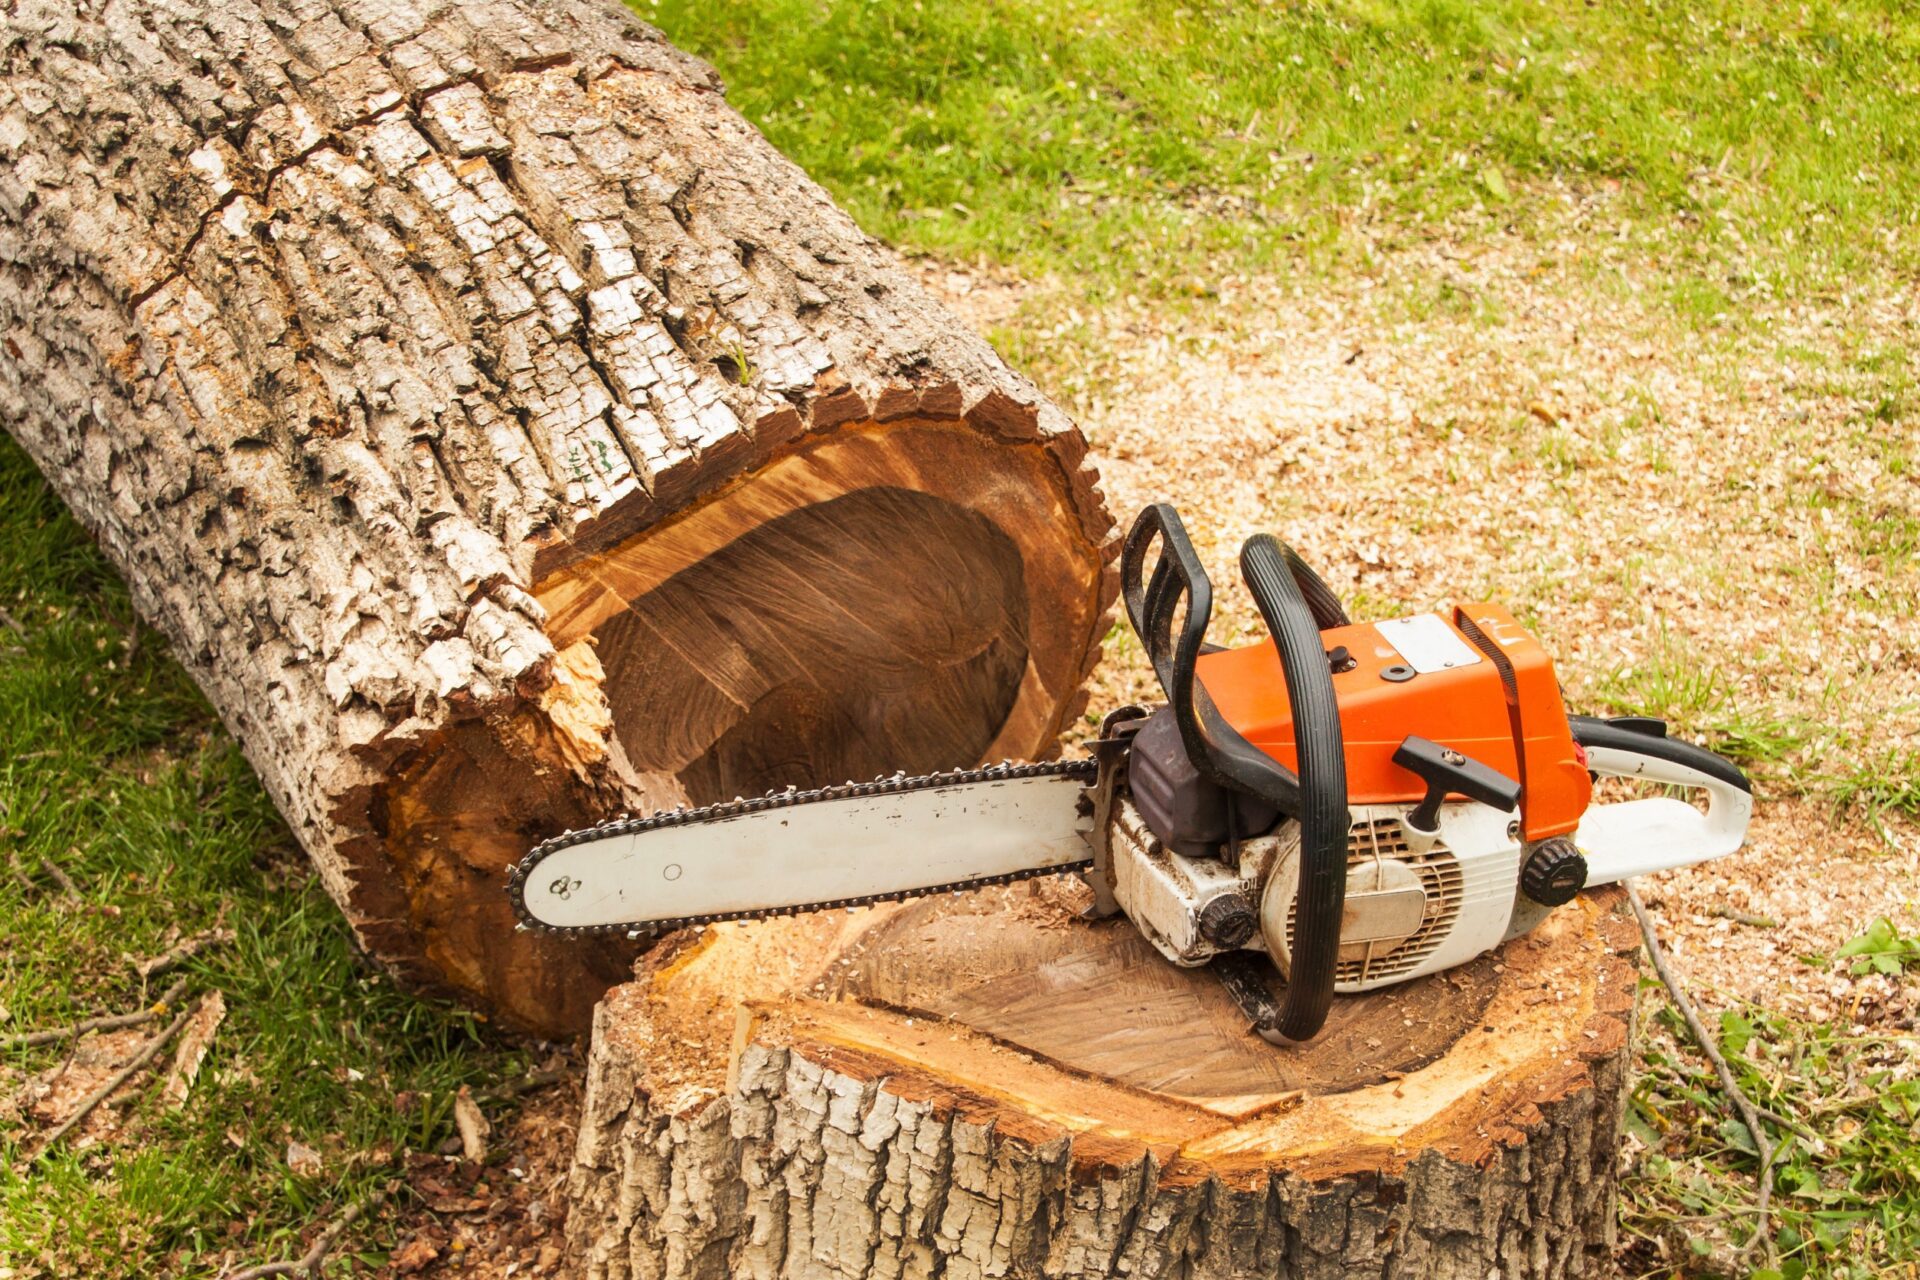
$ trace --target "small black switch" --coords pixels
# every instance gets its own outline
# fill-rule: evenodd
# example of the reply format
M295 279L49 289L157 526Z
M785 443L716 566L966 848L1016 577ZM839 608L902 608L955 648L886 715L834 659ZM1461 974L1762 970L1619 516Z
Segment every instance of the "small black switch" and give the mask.
M1342 645L1327 651L1327 655L1330 671L1335 674L1344 673L1352 670L1358 665L1347 647Z

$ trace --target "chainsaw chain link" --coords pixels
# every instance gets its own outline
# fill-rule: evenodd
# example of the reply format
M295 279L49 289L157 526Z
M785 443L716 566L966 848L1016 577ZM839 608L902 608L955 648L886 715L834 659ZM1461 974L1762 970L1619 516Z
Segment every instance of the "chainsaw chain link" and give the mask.
M559 850L607 838L834 800L905 793L950 786L1039 777L1066 777L1087 786L1096 780L1097 763L1089 759L1035 764L1004 762L993 766L910 777L902 774L810 790L789 788L753 798L668 810L643 817L624 817L576 831L571 830L541 842L509 870L507 890L521 930L570 937L623 935L636 938L680 928L736 920L759 919L875 904L1008 883L1083 869L1092 864L1092 858L943 884L845 898L625 924L566 926L547 924L532 915L525 902L525 886L541 861Z

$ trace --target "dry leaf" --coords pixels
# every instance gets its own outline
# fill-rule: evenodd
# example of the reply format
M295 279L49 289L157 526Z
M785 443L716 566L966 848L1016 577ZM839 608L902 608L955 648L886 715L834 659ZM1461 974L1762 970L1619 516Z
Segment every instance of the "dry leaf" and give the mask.
M226 1004L222 993L216 989L205 996L179 1035L171 1064L162 1085L162 1098L170 1108L178 1109L185 1103L202 1064L211 1047L213 1039L226 1014Z
M439 1251L425 1236L415 1236L392 1254L389 1260L391 1266L399 1274L413 1274L423 1270L439 1257Z
M322 1157L318 1151L294 1139L289 1143L286 1152L286 1160L289 1167L296 1175L306 1177L317 1176L322 1170Z

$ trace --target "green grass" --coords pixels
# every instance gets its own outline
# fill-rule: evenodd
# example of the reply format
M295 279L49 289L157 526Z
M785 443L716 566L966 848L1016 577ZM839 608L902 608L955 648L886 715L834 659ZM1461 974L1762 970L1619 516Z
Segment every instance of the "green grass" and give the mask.
M878 236L911 248L1061 273L1096 289L1115 283L1176 292L1192 287L1181 275L1226 250L1251 267L1305 262L1365 269L1369 235L1417 228L1477 206L1518 226L1561 213L1564 193L1619 193L1624 214L1663 258L1673 307L1706 322L1794 281L1839 285L1851 270L1912 267L1920 180L1920 24L1899 0L1799 7L1744 0L1570 5L1527 0L1154 5L1142 1L638 0L637 10L721 69L733 102Z
M138 1008L173 977L143 988L130 963L222 922L236 939L186 965L195 993L219 988L230 1010L184 1110L172 1113L147 1096L131 1112L129 1134L106 1148L59 1149L35 1161L40 1125L0 1111L0 1265L16 1275L209 1276L222 1248L261 1260L300 1254L294 1233L393 1174L398 1154L444 1138L454 1091L520 1072L521 1056L491 1040L471 1016L403 995L357 960L340 915L315 881L244 760L158 636L136 624L126 591L17 448L0 436L0 603L25 633L0 633L0 919L0 1036ZM63 1062L68 1044L0 1052L0 1097L27 1076ZM314 1179L293 1176L284 1157L291 1139L322 1151L326 1166ZM41 863L44 858L76 881L82 900L67 901ZM411 1110L395 1106L400 1092L420 1095Z
M1657 716L1749 768L1772 769L1775 778L1803 790L1810 785L1803 756L1818 734L1816 727L1802 718L1747 709L1724 672L1696 654L1678 638L1662 630L1657 648L1643 660L1617 667L1601 679L1593 695L1609 713Z
M1579 5L1495 0L1250 4L815 0L643 0L636 8L722 70L733 102L875 234L900 246L1057 278L1089 298L1132 290L1197 310L1216 308L1209 272L1369 273L1381 253L1446 221L1543 233L1567 226L1569 201L1598 197L1584 266L1597 272L1603 240L1652 270L1668 309L1692 326L1720 327L1766 299L1914 275L1920 191L1920 21L1893 0L1829 7L1726 0ZM516 1075L525 1062L464 1014L402 995L355 960L347 933L232 743L156 636L135 623L126 592L14 447L0 442L0 603L25 632L0 631L0 1034L129 1009L150 998L128 961L223 922L237 938L186 967L198 990L223 990L231 1011L185 1110L141 1101L122 1142L33 1160L34 1125L0 1109L0 1265L17 1275L208 1275L222 1249L261 1259L298 1254L297 1231L390 1176L399 1153L438 1142L457 1086ZM1881 1074L1900 1041L1742 1008L1721 1029L1754 1096L1820 1141L1787 1127L1777 1247L1783 1274L1842 1275L1917 1251L1914 1087ZM1920 814L1920 760L1897 751L1813 769L1830 740L1813 720L1741 713L1724 677L1675 649L1611 676L1601 693L1621 709L1661 714L1773 776L1877 813ZM1651 1149L1628 1187L1636 1230L1739 1218L1751 1206L1753 1162L1704 1068L1659 1026L1648 1033L1633 1122ZM1910 353L1888 348L1852 360L1880 388L1853 424L1896 476L1912 468ZM1920 526L1911 508L1848 510L1850 533L1890 582L1920 566ZM1498 322L1492 301L1447 279L1431 279L1402 302L1411 314ZM1011 324L993 336L1023 366L1071 359L1079 344ZM1565 472L1585 461L1573 438L1520 423L1544 467ZM0 1054L6 1088L63 1060L53 1047ZM291 1139L327 1154L322 1176L294 1177L284 1160ZM42 859L74 876L83 901L64 902ZM1386 616L1393 602L1358 600L1356 616Z
M1639 1049L1642 1071L1630 1103L1627 1128L1644 1150L1627 1181L1623 1223L1633 1240L1626 1257L1641 1274L1733 1274L1764 1280L1857 1280L1906 1274L1920 1251L1920 1082L1910 1074L1913 1032L1885 1022L1859 1029L1794 1019L1746 1004L1719 1015L1718 1044L1741 1088L1760 1109L1775 1153L1768 1234L1773 1259L1758 1247L1741 1266L1728 1266L1733 1245L1744 1244L1758 1220L1759 1154L1710 1067L1687 1040L1681 1019L1659 993L1657 1013L1642 1028ZM1820 970L1897 972L1920 957L1920 949L1881 921L1834 957L1806 957L1803 963Z

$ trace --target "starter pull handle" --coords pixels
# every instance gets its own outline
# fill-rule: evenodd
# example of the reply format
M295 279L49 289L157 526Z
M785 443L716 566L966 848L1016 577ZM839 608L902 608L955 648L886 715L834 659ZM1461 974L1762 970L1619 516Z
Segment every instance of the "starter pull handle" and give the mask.
M1406 815L1405 822L1412 831L1429 838L1438 835L1438 812L1448 793L1459 793L1506 814L1518 805L1522 792L1521 784L1489 766L1454 749L1416 735L1408 735L1394 753L1393 762L1420 777L1426 784L1426 793L1416 808Z

